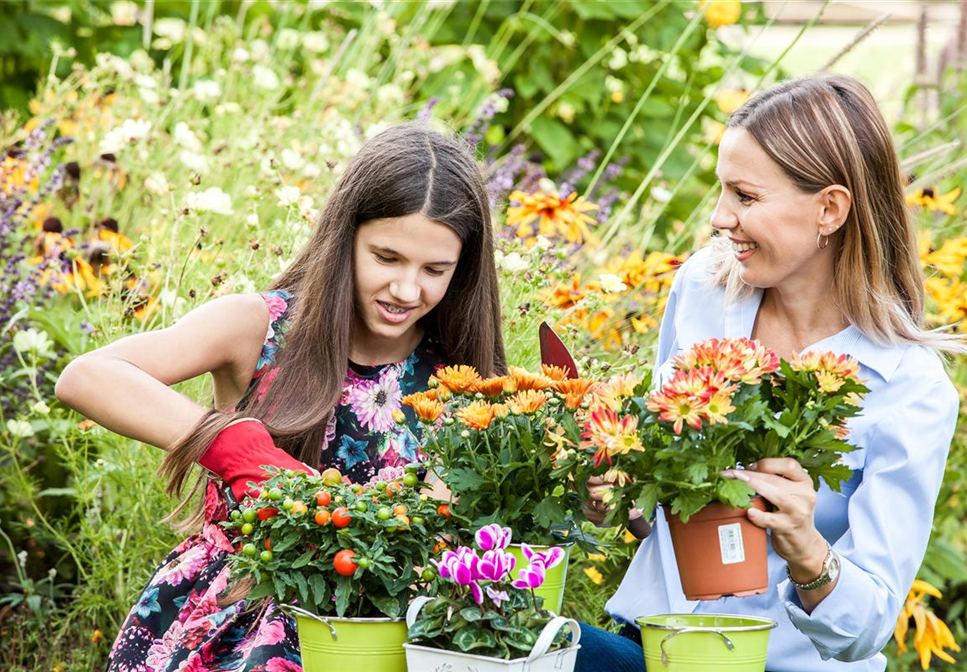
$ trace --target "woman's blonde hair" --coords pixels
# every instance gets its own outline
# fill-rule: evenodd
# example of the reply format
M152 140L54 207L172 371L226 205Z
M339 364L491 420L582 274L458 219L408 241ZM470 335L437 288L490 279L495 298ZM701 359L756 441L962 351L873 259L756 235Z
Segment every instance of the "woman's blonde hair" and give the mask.
M793 79L755 95L731 116L727 127L745 129L800 190L814 194L831 185L841 185L852 193L852 206L838 236L830 239L835 257L834 284L838 303L849 322L874 341L883 345L918 344L946 352L966 352L965 340L953 334L924 328L925 280L920 261L915 230L904 197L904 180L889 130L870 91L855 79L836 74ZM739 265L724 239L713 245L712 277L734 299L754 291L739 278Z

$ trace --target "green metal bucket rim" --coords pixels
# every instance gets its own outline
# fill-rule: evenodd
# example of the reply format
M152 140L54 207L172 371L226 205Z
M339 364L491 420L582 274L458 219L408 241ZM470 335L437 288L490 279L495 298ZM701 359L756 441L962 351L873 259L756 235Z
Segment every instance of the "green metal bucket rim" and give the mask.
M297 618L303 618L324 623L334 622L347 623L384 623L405 622L405 616L396 618L382 617L353 617L323 616L312 613L293 605L281 605L280 610L290 616Z
M763 617L732 614L705 613L699 614L665 614L639 617L634 620L642 628L649 628L658 630L675 631L687 629L691 632L754 632L774 629L778 625L776 620ZM665 617L697 617L715 617L758 621L759 625L739 626L718 626L664 625L641 622L650 618Z

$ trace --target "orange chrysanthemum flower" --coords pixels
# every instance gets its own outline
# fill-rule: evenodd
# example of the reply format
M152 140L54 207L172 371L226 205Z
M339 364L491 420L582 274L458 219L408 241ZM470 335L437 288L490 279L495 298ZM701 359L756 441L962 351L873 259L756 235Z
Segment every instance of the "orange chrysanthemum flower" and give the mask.
M444 409L442 402L437 399L435 393L420 392L408 395L402 398L401 403L412 408L419 419L424 422L429 423L435 423L442 413Z
M572 308L585 297L585 291L580 288L580 274L574 274L569 284L560 283L554 287L555 288L541 297L546 306L565 310Z
M488 397L497 397L505 391L505 386L509 379L503 376L498 377L482 378L472 383L471 391L475 393L481 393Z
M589 379L577 378L557 382L554 387L557 391L565 396L565 403L567 408L573 411L580 407L589 391L594 387L595 381Z
M487 429L493 421L495 416L495 410L492 405L484 401L474 401L458 411L456 414L459 420L470 429L481 430Z
M567 380L570 373L570 367L561 367L553 365L542 364L542 371L544 375L554 381L562 381Z
M472 387L480 378L479 373L472 367L464 365L459 365L455 366L449 366L436 371L435 376L438 381L449 390L455 393L462 393L472 391Z
M643 447L637 434L638 418L632 415L620 416L613 410L606 406L599 406L591 409L590 418L583 436L591 442L592 446L598 448L592 460L597 468L604 461L611 465L613 456L626 454L634 450L641 451Z
M538 226L536 233L544 236L563 235L568 242L582 243L592 238L588 226L596 223L594 219L585 213L598 209L597 205L587 201L573 192L563 199L557 190L526 193L518 190L510 194L509 199L514 204L507 208L506 225L517 226L517 236L521 238L532 238L536 232L532 225L536 222Z
M616 411L620 410L624 399L632 397L635 389L641 381L640 377L631 373L615 374L605 381L595 386L593 390L593 405L605 405Z
M521 390L506 400L508 405L513 411L524 414L530 414L539 410L547 402L547 397L544 392L537 390Z
M554 381L542 374L534 374L521 367L510 366L510 376L513 380L516 386L516 391L535 390L544 390L552 387Z

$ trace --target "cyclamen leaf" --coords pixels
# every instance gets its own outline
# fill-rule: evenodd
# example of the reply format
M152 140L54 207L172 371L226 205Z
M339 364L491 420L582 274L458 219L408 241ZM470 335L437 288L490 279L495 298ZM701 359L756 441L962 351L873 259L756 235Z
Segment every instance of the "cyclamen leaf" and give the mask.
M390 618L396 618L400 616L402 612L400 605L399 597L393 596L385 596L381 595L376 592L371 592L367 594L370 601L386 616Z
M467 607L460 610L460 614L467 622L473 622L481 620L482 613L480 609L475 607Z
M453 643L464 652L472 650L477 643L475 635L477 634L470 628L464 627L453 637Z

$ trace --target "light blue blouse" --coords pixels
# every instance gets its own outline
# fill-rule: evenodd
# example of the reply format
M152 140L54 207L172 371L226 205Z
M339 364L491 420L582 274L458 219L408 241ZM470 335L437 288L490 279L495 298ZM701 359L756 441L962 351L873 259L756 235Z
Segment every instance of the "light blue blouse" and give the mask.
M959 396L945 372L941 360L932 350L918 346L881 347L852 326L805 349L845 353L859 360L869 390L861 415L851 420L849 441L860 448L845 455L843 460L854 472L839 494L822 484L815 509L815 526L841 556L842 570L836 587L809 615L786 577L784 561L769 547L770 592L756 596L696 602L684 598L666 521L659 506L652 534L641 544L617 592L605 607L616 620L634 624L637 616L666 613L713 613L761 615L776 620L779 626L771 632L766 668L772 672L809 672L841 670L852 672L883 672L887 659L880 652L891 639L895 622L922 561L931 530L933 513L958 412ZM750 336L762 296L761 290L750 298L726 305L724 290L709 283L707 248L694 254L678 271L661 325L656 363L659 376L669 370L672 357L703 339Z

